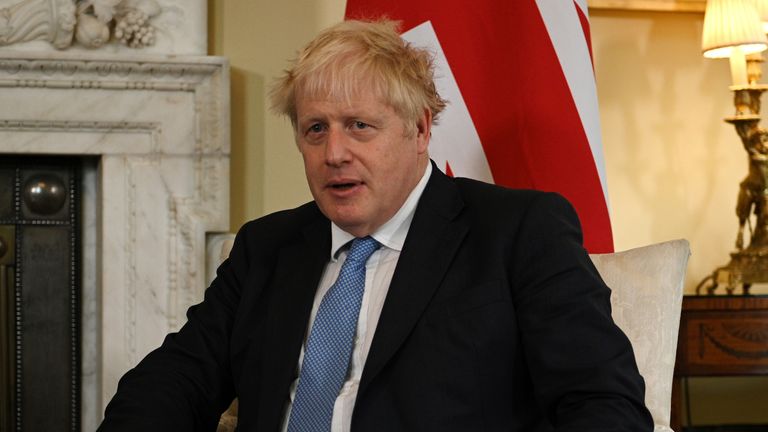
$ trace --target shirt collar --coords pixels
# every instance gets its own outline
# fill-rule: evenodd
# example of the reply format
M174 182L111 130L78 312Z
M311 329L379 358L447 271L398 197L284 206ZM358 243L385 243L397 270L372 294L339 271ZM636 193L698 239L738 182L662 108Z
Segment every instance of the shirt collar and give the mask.
M370 235L383 246L397 251L401 251L403 246L414 215L417 204L426 187L427 183L432 171L431 163L428 163L424 173L419 181L396 214L374 232ZM348 233L340 228L335 223L331 222L331 234L332 238L331 253L331 260L336 261L340 249L355 238L352 234Z

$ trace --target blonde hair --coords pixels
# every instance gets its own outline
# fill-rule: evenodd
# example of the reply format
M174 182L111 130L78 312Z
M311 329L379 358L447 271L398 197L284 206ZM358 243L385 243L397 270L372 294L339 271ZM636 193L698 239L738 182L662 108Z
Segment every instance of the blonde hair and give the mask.
M387 20L367 21L350 20L339 23L323 31L301 51L290 67L273 85L270 94L272 111L290 117L295 129L297 120L297 97L339 98L350 102L360 88L369 87L376 97L392 107L406 123L410 131L426 108L432 112L433 124L437 124L438 115L445 107L447 102L438 95L434 82L434 70L433 57L427 50L414 47L399 37L397 22Z

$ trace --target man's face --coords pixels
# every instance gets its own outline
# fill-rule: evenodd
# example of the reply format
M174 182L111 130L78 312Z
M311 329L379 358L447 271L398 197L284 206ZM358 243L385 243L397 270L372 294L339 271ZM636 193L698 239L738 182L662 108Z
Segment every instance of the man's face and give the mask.
M297 98L297 142L304 161L306 174L311 193L323 213L341 228L357 237L369 235L393 216L402 205L423 174L428 162L427 148L432 114L427 110L412 127L410 133L405 123L392 107L376 98L369 90L362 90L349 101L342 99L316 100L312 98Z

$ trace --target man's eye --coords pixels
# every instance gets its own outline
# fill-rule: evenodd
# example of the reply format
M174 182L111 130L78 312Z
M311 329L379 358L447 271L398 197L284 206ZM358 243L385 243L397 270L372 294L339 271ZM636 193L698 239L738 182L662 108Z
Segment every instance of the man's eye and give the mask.
M369 125L361 121L355 121L354 123L354 127L357 129L365 129L369 127Z
M308 132L313 133L319 133L323 131L323 128L321 124L313 124L308 128Z

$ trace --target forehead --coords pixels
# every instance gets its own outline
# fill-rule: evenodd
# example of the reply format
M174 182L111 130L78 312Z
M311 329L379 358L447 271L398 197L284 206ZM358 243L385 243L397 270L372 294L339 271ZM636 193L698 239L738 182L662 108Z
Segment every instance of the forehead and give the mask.
M314 116L322 114L344 115L377 114L392 110L391 105L368 86L361 85L344 89L330 88L321 90L310 91L304 90L296 93L296 101L297 115L299 120L307 116Z

